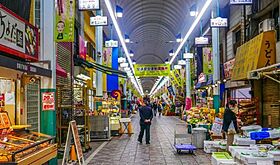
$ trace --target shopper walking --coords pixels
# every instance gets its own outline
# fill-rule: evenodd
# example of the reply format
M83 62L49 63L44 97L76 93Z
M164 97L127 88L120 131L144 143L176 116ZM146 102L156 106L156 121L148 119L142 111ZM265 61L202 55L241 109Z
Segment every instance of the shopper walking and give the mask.
M235 113L234 112L235 109L237 105L237 102L234 100L230 100L226 107L224 115L223 124L222 130L227 133L228 133L228 131L231 125L232 128L232 124L234 128L236 133L238 133L237 118Z
M139 108L140 120L140 132L138 138L138 140L141 144L142 142L143 136L145 131L146 140L146 144L150 144L150 129L151 123L153 116L153 114L151 106L149 106L149 102L147 98L145 101L144 99L144 105Z
M162 114L163 107L162 104L159 102L158 102L157 107L159 115L160 117Z
M155 102L153 102L152 109L153 107L154 116L158 115L157 114L157 103Z

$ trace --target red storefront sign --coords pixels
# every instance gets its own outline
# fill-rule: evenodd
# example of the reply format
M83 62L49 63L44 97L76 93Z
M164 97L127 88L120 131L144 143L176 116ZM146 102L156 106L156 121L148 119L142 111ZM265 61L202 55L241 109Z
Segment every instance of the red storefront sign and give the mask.
M86 60L86 56L87 52L86 45L85 46L86 43L82 37L80 35L79 38L79 57L84 60Z
M39 37L38 28L35 27L23 19L18 16L14 13L0 4L0 47L1 51L2 51L15 56L32 61L38 61L38 53Z
M232 75L234 65L235 59L231 59L233 60L230 60L224 63L224 78L226 79L230 79Z

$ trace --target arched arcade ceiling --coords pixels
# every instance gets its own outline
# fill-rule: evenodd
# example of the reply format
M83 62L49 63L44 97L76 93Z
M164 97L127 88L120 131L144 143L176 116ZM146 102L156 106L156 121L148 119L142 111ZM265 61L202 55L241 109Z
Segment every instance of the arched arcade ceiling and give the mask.
M128 49L134 51L134 57L131 59L135 59L138 64L145 63L149 64L164 63L165 59L169 58L168 52L172 49L176 50L178 43L168 41L174 41L176 40L175 36L181 32L183 37L186 33L189 27L192 23L195 17L190 17L189 12L190 7L194 4L199 3L203 4L203 0L111 0L112 6L118 5L123 8L123 17L118 20L122 33L129 35L130 39L133 43L128 43L127 45ZM144 91L150 91L156 80L156 78L141 78L141 82Z

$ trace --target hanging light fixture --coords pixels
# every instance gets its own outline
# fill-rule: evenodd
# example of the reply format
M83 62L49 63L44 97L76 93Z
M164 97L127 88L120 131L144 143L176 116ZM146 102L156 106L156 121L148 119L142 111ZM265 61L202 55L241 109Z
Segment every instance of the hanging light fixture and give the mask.
M179 33L176 37L176 42L178 42L178 43L182 41L181 33Z
M130 51L130 57L133 57L134 55L134 53L131 49Z
M133 60L132 63L134 66L136 64L136 60Z
M123 15L123 8L118 5L116 7L116 17L121 18Z
M165 64L169 64L169 62L168 57L165 61Z
M169 52L169 56L173 56L174 54L174 52L172 48Z
M195 17L196 17L198 13L197 10L196 4L195 4L191 6L190 11L190 16Z
M125 43L129 43L130 41L129 37L126 33L125 38Z

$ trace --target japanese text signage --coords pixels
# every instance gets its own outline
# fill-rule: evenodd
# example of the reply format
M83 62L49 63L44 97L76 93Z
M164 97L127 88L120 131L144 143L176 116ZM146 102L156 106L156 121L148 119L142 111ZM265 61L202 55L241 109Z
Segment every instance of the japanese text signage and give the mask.
M110 40L109 41L105 41L105 47L109 48L118 47L118 41Z
M213 28L227 27L228 26L228 22L227 18L226 18L216 17L218 18L214 18L210 20L210 26Z
M252 1L254 0L230 0L230 4L233 5L239 5L252 4Z
M232 75L233 68L235 59L233 59L224 63L224 78L226 79L230 79Z
M208 38L206 37L196 37L195 40L195 45L205 45L209 44Z
M93 17L90 17L90 25L93 26L107 26L108 24L108 20L107 16L97 16Z
M275 31L268 31L263 33L262 33L252 39L239 47L237 50L234 67L233 69L232 80L240 80L247 79L248 73L253 70L271 65L276 63L276 46L275 35Z
M0 45L1 51L8 52L6 53L12 54L21 58L28 59L32 61L38 61L38 29L33 26L27 22L26 22L20 18L12 12L4 7L5 6L0 5Z
M43 111L50 110L55 110L55 92L42 92L42 109Z
M79 0L79 10L96 10L100 8L100 0Z
M55 41L58 42L74 42L74 36L75 14L76 10L75 9L75 0L55 0L57 1L56 8L56 23L54 28L55 34Z
M165 76L169 76L170 72L170 65L168 64L136 64L135 66L134 64L135 76L144 77L152 77Z

